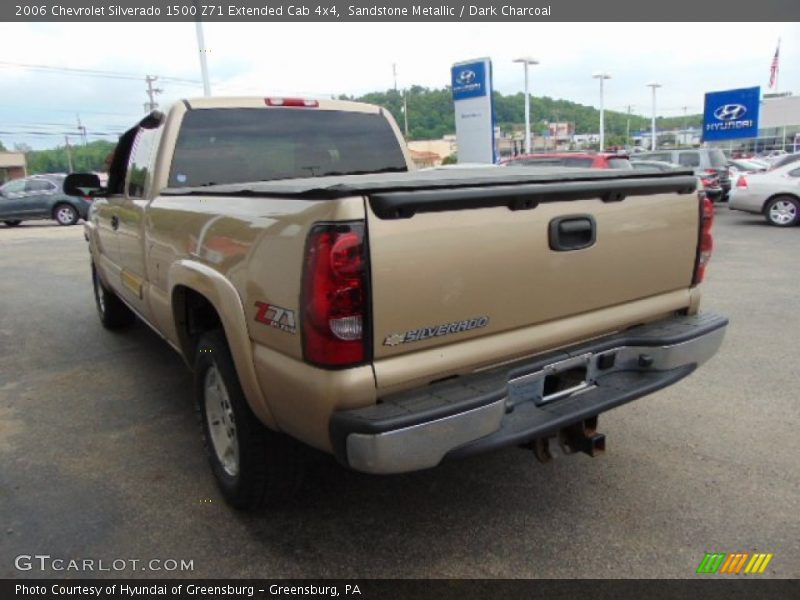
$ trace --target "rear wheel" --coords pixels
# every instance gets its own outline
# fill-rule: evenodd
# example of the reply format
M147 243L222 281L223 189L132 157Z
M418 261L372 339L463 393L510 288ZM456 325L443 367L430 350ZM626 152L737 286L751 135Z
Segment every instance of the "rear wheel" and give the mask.
M7 220L3 222L6 224L5 225L9 227L14 227L18 226L23 222L20 220Z
M114 293L106 289L102 282L97 275L96 268L92 264L92 279L94 295L98 312L102 325L106 328L112 330L121 329L131 325L135 320L135 315Z
M764 211L765 216L768 222L772 225L780 227L787 227L795 225L800 221L800 201L790 196L779 196L770 200L766 205Z
M68 204L57 204L53 211L53 218L62 226L74 225L78 220L79 216L77 210L72 206Z
M298 487L302 470L296 442L266 428L252 412L244 396L223 331L216 330L202 335L196 351L194 374L195 399L206 450L215 478L228 503L238 509L256 509L266 505L278 504L289 499Z

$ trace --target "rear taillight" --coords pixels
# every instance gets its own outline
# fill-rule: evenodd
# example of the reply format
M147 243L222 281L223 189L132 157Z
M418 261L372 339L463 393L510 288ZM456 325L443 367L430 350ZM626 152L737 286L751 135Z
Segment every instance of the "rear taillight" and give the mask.
M304 356L308 362L324 367L342 367L355 365L367 361L367 338L368 274L363 222L350 223L316 224L307 238L302 293L303 321L302 325Z
M265 98L265 102L268 106L291 107L295 107L316 108L320 106L318 100L298 98L280 98L273 97L269 98Z
M84 201L91 202L93 201L93 197L89 195L83 195L82 197Z
M712 229L714 217L714 207L713 202L706 197L700 198L700 222L698 243L694 274L692 284L697 285L703 281L706 267L710 259L713 248L713 242Z
M748 187L748 183L746 178L744 175L740 175L736 183L736 187L738 188L747 189Z

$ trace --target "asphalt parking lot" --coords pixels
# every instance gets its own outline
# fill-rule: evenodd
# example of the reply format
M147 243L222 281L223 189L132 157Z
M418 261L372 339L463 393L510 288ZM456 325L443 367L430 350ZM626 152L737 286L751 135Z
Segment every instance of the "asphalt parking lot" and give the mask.
M14 561L19 554L43 554L61 558L193 560L192 572L134 571L83 573L90 576L295 577L492 577L517 578L692 577L705 552L759 551L775 554L764 577L800 578L800 404L798 392L800 227L784 230L767 226L763 219L721 208L715 226L716 248L705 287L704 308L728 315L732 321L721 352L688 380L600 417L600 430L608 435L608 452L602 457L573 456L541 466L530 452L513 448L405 476L375 477L348 472L331 460L315 460L295 504L255 516L237 513L223 503L205 461L192 408L190 374L176 354L143 324L119 335L102 330L95 313L83 229L30 222L16 229L0 228L0 577L77 576L75 572L16 571Z

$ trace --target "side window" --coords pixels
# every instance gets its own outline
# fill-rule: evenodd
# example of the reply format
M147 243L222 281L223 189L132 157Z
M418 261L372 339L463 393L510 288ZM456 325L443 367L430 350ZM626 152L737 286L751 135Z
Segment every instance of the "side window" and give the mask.
M128 169L127 195L132 198L139 198L144 197L147 187L150 181L151 169L150 165L153 148L154 148L157 130L153 129L140 129L135 140Z
M3 193L19 193L25 191L26 183L24 180L15 180L10 182L9 182L3 186Z
M51 191L55 189L55 185L48 181L39 179L27 180L25 187L25 191L30 192L44 192Z
M692 167L698 167L700 164L700 159L699 154L693 152L689 153L684 152L679 154L678 161L681 166Z

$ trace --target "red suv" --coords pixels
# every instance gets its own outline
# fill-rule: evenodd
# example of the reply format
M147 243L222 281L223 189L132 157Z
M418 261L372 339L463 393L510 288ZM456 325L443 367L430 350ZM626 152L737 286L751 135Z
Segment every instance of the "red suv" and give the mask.
M499 163L506 166L555 166L629 170L633 168L630 162L628 155L609 152L562 152L558 153L535 153L519 155Z

